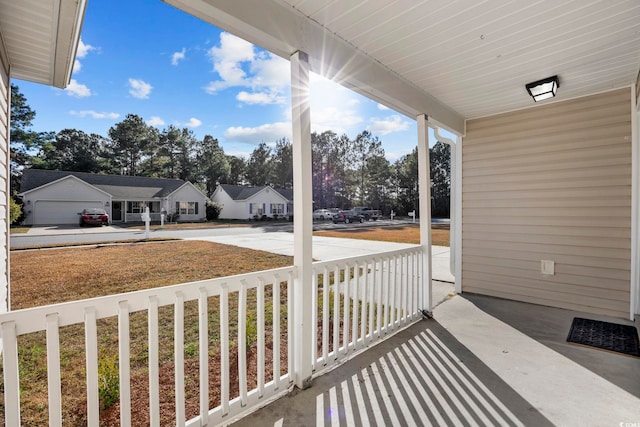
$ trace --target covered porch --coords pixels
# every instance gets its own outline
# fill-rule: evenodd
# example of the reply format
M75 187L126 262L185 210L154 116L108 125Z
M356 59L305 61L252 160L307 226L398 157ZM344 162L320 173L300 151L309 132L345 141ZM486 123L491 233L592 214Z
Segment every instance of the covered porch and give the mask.
M565 342L573 317L593 316L583 313L477 295L466 294L447 297L436 303L433 319L418 321L362 354L314 380L313 387L302 391L297 390L233 424L237 426L270 425L276 426L297 425L335 426L344 425L500 425L508 426L593 425L624 425L637 418L640 404L640 359L575 345ZM620 320L598 315L598 320L619 322ZM447 285L435 282L436 288Z
M120 425L136 424L131 395L130 339L148 341L148 408L150 425L160 425L159 337L168 327L172 332L174 420L176 425L214 425L230 423L275 399L282 398L255 415L276 425L292 423L469 424L602 424L638 423L638 361L561 344L570 310L578 308L592 317L609 315L629 324L640 310L640 201L638 91L640 60L640 7L634 2L514 2L506 4L438 1L377 3L357 0L323 4L307 1L168 0L171 4L291 61L294 186L294 262L290 267L0 314L6 425L20 425L19 336L37 332L46 337L48 424L61 426L64 397L60 383L64 327L81 327L86 337L86 377L87 425L100 425L98 323L109 318L117 324ZM309 81L311 71L328 77L418 121L421 244L415 247L359 257L317 261L313 259ZM52 1L55 25L38 35L45 48L44 69L35 77L22 59L34 53L20 39L23 29L0 22L5 43L2 49L3 181L8 184L9 75L63 87L68 83L84 11L84 2ZM429 162L430 128L453 135L452 265L457 294L438 306L432 290ZM551 103L534 108L524 84L554 74L560 75L561 89ZM3 309L9 309L8 188L6 184L4 216ZM140 315L148 322L146 337L130 333L131 318ZM29 15L29 8L12 8L13 2L0 0L4 17ZM220 362L214 376L209 368L211 347ZM185 323L197 324L197 335L185 338ZM51 33L60 28L59 45L51 47ZM187 413L187 401L197 400L197 410ZM209 340L209 330L219 329L219 340ZM158 319L164 308L171 311L168 321ZM599 232L601 221L607 221L607 233ZM557 309L527 304L534 301ZM208 399L215 387L218 399Z

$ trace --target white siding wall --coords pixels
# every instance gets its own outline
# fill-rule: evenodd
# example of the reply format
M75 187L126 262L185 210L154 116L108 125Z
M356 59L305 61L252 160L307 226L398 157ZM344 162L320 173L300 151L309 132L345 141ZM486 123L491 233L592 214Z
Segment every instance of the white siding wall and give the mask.
M67 178L27 193L24 197L24 207L26 215L24 223L28 225L41 224L53 224L46 217L46 212L38 212L38 205L42 209L47 204L43 202L57 201L64 202L82 202L88 206L85 207L104 207L106 202L110 201L109 195L81 181L72 177ZM73 205L70 215L77 219L77 212L79 205Z
M631 90L622 89L579 99L561 102L467 122L467 134L463 141L463 211L462 290L534 303L628 318L630 303L631 192ZM541 275L541 260L555 261L555 275Z
M8 205L9 201L9 130L10 108L10 84L8 63L6 59L5 51L0 52L0 247L0 312L8 311L9 305L9 211ZM0 42L0 51L4 45Z
M222 209L219 216L220 219L248 219L248 214L244 215L245 212L244 205L245 205L244 201L242 202L237 202L232 199L228 194L219 187L218 187L214 193L212 197L212 201L221 205ZM240 217L241 214L245 216Z
M265 214L271 217L270 204L274 203L284 204L285 213L289 212L291 206L287 206L288 202L278 193L272 189L268 188L264 189L247 200L241 200L237 201L232 199L227 193L218 188L212 197L213 201L223 206L222 210L220 214L220 219L237 219L244 220L251 219L253 214L249 212L249 205L252 203L264 204L266 209Z
M176 208L176 202L184 201L185 202L198 202L198 214L194 214L190 215L186 214L180 214L179 221L200 221L206 219L206 199L202 193L190 185L184 185L169 197L169 203L168 212L175 212Z

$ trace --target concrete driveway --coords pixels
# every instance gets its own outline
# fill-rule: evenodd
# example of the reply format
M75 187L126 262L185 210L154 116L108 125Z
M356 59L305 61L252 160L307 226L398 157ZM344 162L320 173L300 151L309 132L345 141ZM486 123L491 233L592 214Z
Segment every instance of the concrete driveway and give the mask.
M126 232L131 231L129 230L112 225L106 226L91 226L81 227L77 225L68 224L66 225L32 226L26 234L27 235L31 235L46 236L51 235L74 234L88 234L103 233Z
M319 236L313 236L313 258L320 261L332 259L366 255L379 252L401 249L416 246L411 244L365 240L346 238L339 238ZM203 240L270 252L293 257L293 234L286 232L271 232L269 233L261 233L237 235L193 237L187 239L196 240ZM449 269L450 247L432 246L432 267L434 280L453 283L455 279Z
M201 231L195 230L178 230L168 231L173 237L194 240L203 240L270 252L289 256L293 256L293 233L285 231L253 232L248 229L242 229L242 233L228 233L229 229L225 229L226 234L205 234ZM313 257L317 260L325 260L362 255L411 247L411 244L318 236L313 236ZM106 226L80 227L76 225L53 225L51 226L33 226L25 235L29 237L51 237L67 235L86 235L87 239L95 240L88 235L114 233L136 233L137 239L144 231L119 227L114 225ZM451 273L449 265L450 257L450 247L432 246L432 260L433 280L452 283L456 280ZM154 237L160 237L159 232L154 232Z

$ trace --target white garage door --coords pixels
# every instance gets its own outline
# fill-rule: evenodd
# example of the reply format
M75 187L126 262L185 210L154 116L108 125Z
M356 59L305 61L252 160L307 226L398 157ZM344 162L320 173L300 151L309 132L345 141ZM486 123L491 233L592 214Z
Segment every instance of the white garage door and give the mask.
M79 218L78 213L87 208L103 208L103 203L99 201L89 202L63 201L36 201L34 208L34 225L47 225L70 224L79 224Z

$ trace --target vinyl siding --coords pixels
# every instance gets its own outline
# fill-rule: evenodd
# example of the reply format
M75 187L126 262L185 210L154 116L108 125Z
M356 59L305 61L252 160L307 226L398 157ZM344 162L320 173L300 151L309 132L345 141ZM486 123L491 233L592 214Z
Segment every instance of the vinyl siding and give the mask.
M9 68L3 51L0 55L0 168L0 276L0 312L8 311L9 305L9 250L8 246L9 224L9 210L8 206L9 196L9 129L10 107L10 91ZM3 44L0 42L0 49L3 49Z
M545 105L510 113L467 121L467 135L463 139L463 209L462 287L463 291L576 310L628 318L630 302L631 210L631 91L627 88L573 100ZM555 276L541 275L540 260L554 260Z

